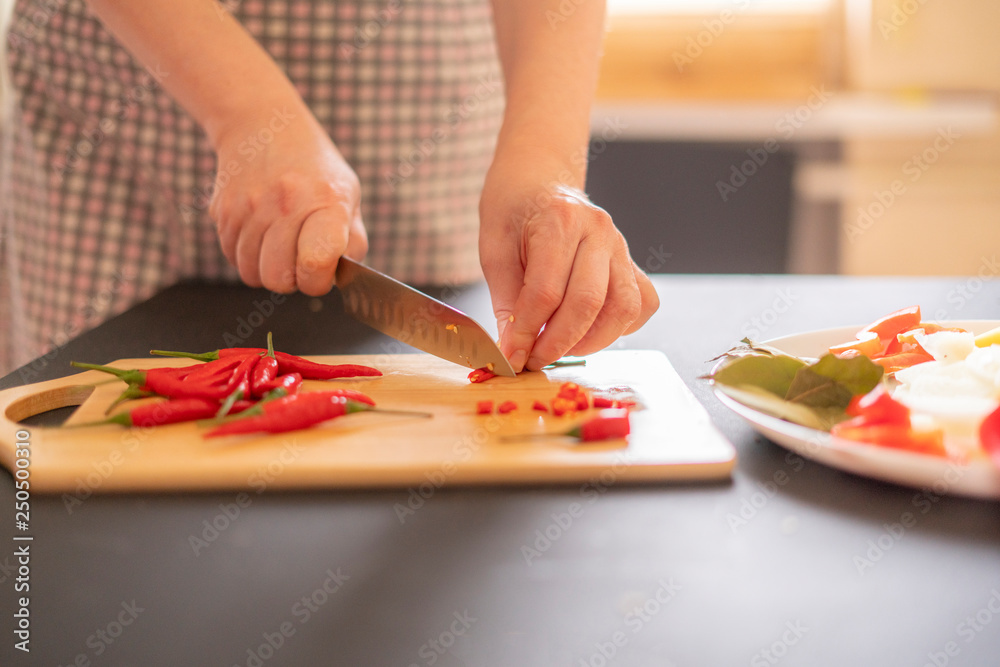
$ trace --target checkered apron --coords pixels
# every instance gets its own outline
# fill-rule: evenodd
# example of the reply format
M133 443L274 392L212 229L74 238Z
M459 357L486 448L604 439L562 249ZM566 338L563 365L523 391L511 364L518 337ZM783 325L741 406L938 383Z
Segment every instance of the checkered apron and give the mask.
M80 0L17 0L6 42L15 107L2 126L0 150L0 374L40 356L54 357L62 343L181 279L239 280L222 255L207 209L216 168L214 154L201 128L161 88L166 72L147 72L120 46ZM363 215L370 239L369 264L402 280L418 284L462 284L481 278L477 252L479 191L491 157L503 107L503 93L493 39L489 0L228 0L217 9L233 13L284 70L361 180ZM264 131L255 140L267 144Z

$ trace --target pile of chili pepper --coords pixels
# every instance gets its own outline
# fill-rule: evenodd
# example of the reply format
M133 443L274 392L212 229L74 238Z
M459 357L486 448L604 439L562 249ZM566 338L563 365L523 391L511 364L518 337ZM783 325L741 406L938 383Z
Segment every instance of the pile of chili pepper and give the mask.
M143 405L97 423L144 427L207 419L226 420L207 436L257 432L275 433L305 428L334 417L374 408L375 402L363 392L346 388L298 394L303 379L321 379L380 376L382 372L370 367L350 364L338 365L321 364L274 350L270 332L267 348L227 348L208 353L154 352L162 355L198 359L206 363L181 368L121 369L93 364L71 362L73 366L109 373L128 383L128 387L112 405L135 398L158 396L168 400Z
M547 404L540 400L534 400L532 410L549 413L560 416L594 408L598 409L619 408L629 409L637 406L636 401L623 399L614 399L604 396L592 396L575 382L565 382L560 387L556 396ZM476 414L492 414L494 410L493 400L481 400L476 403ZM505 401L497 406L496 411L502 415L517 409L517 404L513 401Z

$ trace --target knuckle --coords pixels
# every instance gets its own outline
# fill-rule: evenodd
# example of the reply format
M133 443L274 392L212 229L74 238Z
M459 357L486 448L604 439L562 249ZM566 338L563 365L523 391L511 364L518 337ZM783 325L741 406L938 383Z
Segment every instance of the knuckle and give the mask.
M531 304L536 307L550 312L554 310L561 304L563 296L562 291L553 284L549 283L543 283L535 286L531 295Z
M574 302L575 310L586 316L592 316L600 311L605 303L605 294L593 289L590 289L581 291L575 295Z

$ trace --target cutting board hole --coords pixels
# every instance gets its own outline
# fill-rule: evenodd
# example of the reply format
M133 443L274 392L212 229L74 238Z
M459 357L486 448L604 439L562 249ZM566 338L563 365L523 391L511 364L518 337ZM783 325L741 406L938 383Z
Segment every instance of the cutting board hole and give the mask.
M96 388L92 385L80 385L53 389L23 397L11 403L5 411L5 417L13 422L30 426L59 426L71 416L77 407L83 403Z

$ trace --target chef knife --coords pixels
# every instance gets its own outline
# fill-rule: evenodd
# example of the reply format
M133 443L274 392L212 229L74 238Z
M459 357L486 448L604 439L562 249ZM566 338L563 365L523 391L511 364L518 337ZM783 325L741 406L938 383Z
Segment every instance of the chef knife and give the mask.
M468 315L409 286L346 257L341 257L336 272L336 284L342 295L346 312L359 321L406 344L441 358L473 369L492 366L492 373L515 378L516 373L488 332Z

